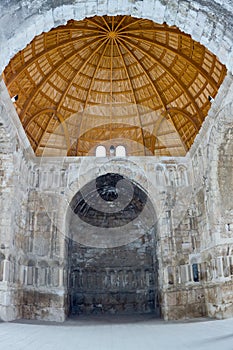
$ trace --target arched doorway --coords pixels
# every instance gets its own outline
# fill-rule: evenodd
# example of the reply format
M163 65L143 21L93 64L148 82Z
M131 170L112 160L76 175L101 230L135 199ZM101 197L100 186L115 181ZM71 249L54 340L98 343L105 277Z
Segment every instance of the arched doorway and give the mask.
M160 315L158 282L158 267L156 247L156 215L152 203L144 189L140 188L138 184L123 176L115 173L107 173L86 184L72 199L67 216L68 244L68 289L69 311L71 315L104 313L111 314L131 314L146 313Z

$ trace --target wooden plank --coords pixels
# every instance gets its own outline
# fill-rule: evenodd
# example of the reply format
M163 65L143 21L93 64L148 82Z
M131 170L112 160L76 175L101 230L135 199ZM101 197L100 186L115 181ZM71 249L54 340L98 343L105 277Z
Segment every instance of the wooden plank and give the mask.
M187 56L182 53L182 52L175 49L170 46L167 45L157 41L158 40L152 40L148 38L136 36L131 34L130 37L131 38L148 43L165 49L181 57L201 73L210 84L212 86L216 89L218 89L218 85L214 79L209 75L209 73L204 70L202 66L197 64L197 63ZM130 36L122 34L121 33L120 38L126 38L124 37L128 38Z
M130 42L132 41L126 39L133 47L140 50L144 54L152 59L156 64L160 65L173 80L177 83L184 93L188 96L197 112L199 116L200 121L203 121L204 117L202 112L198 105L197 104L194 98L189 91L187 86L174 74L167 66L160 61L153 55L145 50L143 50L138 46L137 46Z
M66 46L71 45L76 42L82 40L82 41L87 39L96 38L94 39L101 37L101 35L98 31L98 34L92 34L85 37L85 36L80 37L71 39L65 41L48 48L45 48L45 49L34 56L29 60L22 65L20 67L11 77L10 79L6 81L6 84L8 88L9 89L13 83L18 77L19 75L27 70L29 66L36 62L42 57L47 55L48 54L58 50L58 49Z
M32 100L36 97L43 85L45 85L54 73L61 68L61 64L57 64L42 80L30 94L27 99L26 103L24 105L22 110L20 114L20 118L23 123L24 117L30 107ZM63 60L62 65L63 65L72 58L77 55L77 54L76 50L75 52L71 52L66 59ZM79 51L79 53L86 49L86 48L90 47L90 44L96 43L96 40L94 40L90 43L85 43ZM86 64L86 60L84 60L84 61L81 65L78 70L79 72Z
M138 118L141 128L142 132L142 136L143 144L145 145L144 139L143 128L141 119L140 114L138 107L138 105L135 94L135 91L133 87L130 75L122 53L118 44L117 40L115 40L115 43L122 60L123 65L125 69L126 74L128 78L130 86L131 86L132 93L135 105L136 105L137 110L137 114Z
M85 110L88 102L92 87L94 83L95 77L100 65L104 55L105 55L105 53L109 44L109 39L106 43L106 44L101 55L100 56L99 60L93 75L92 78L87 94L87 95L83 109L84 112ZM79 139L78 137L76 148L76 154L78 154ZM81 120L80 129L81 131L82 129L82 122Z

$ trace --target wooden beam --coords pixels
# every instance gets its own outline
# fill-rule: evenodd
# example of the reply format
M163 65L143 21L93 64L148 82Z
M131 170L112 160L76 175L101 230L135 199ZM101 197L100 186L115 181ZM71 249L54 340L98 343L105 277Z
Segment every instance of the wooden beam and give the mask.
M122 16L121 20L120 20L115 29L116 32L120 26L125 20L127 16Z
M98 64L97 64L93 75L92 78L87 94L87 95L83 109L84 112L85 110L88 102L92 87L94 83L95 77L101 63L103 57L106 51L109 44L109 40L108 40L99 59ZM76 147L76 154L78 154L79 140L79 136L81 135L78 135L78 137ZM82 130L82 121L81 119L80 128L80 133ZM83 115L82 118L83 120Z
M185 111L179 108L171 107L170 106L167 110L167 112L174 112L182 114L182 115L192 123L197 132L198 132L201 126L198 122L198 125L195 120L192 117L192 115Z
M105 41L104 41L98 46L97 47L91 54L83 63L79 68L79 69L75 71L69 82L69 83L66 88L61 97L60 100L57 105L57 110L59 110L60 109L65 98L70 88L78 74L80 73L82 69L84 69L87 64L90 60L101 48L106 42L109 39L105 39Z
M70 144L69 133L64 119L60 112L56 111L56 109L52 108L48 108L42 110L37 113L29 120L27 122L24 126L26 132L29 125L37 118L42 114L49 113L53 112L57 117L60 122L63 129L66 142L67 146L67 150L68 152L70 148ZM38 146L38 141L34 140L37 144ZM44 137L46 130L43 134Z
M127 66L126 65L125 60L118 44L117 40L115 40L115 43L122 60L123 64L128 80L131 87L133 97L135 105L136 105L137 110L137 114L141 128L142 139L143 141L144 146L145 146L144 137L143 128L141 119L139 110L138 109L138 104L136 98L135 91L133 87L132 83ZM145 150L144 151L145 153Z
M127 51L128 53L132 55L132 56L138 63L144 72L144 73L148 79L150 81L151 85L155 91L159 98L159 99L161 102L165 112L166 111L167 111L166 103L163 101L162 96L158 91L156 85L155 87L155 83L152 79L143 65L140 61L130 49L126 46L122 40L120 40L120 41L123 46ZM170 115L167 113L168 116L171 122L175 129L176 131L177 129ZM183 144L187 152L187 150L188 150L186 145L183 141L181 137L181 136L178 131L177 132L180 137L181 141Z
M41 136L37 142L37 145L34 151L35 153L35 155L40 146L44 136L48 129L52 118L54 117L52 116L48 121L48 122L45 128L42 132Z
M179 144L174 144L167 146L163 145L159 146L158 145L157 148L155 144L155 152L157 150L165 149L169 148L167 149L172 148L181 148L181 145Z
M93 35L81 36L77 38L71 38L58 44L56 44L40 52L34 56L26 62L20 66L20 68L13 74L12 75L8 81L6 79L6 84L8 88L9 89L12 84L17 79L20 74L27 70L29 66L36 62L42 57L47 55L48 54L58 50L58 49L74 43L80 40L91 39L98 38L102 36L106 37L106 35L101 35L98 31L98 34Z
M180 80L178 76L171 71L168 67L156 58L156 57L145 50L141 49L140 46L138 46L133 43L129 40L125 39L127 42L135 48L140 50L142 53L150 58L157 64L161 66L166 72L177 84L181 89L188 97L192 103L198 114L201 122L203 121L204 117L202 112L198 106L194 98L189 91L186 85Z
M77 53L77 51L70 53L63 61L61 65L60 61L54 67L31 92L23 106L20 116L21 121L23 122L24 117L28 110L30 106L32 101L37 95L40 91L40 89L43 85L47 83L47 82L56 71L60 69L62 65L63 65L76 55L81 52L87 48L92 44L99 44L99 41L94 40L90 42L92 43L86 43L81 47ZM86 60L84 60L84 61L79 68L79 72L82 69L85 64Z
M181 34L180 30L176 27L169 27L169 26L165 24L159 25L156 26L156 23L153 23L151 24L155 26L152 29L151 27L145 28L138 28L134 29L124 30L124 33L134 33L134 32L143 34L145 32L165 32L169 32L177 34ZM191 38L188 34L182 33L184 35Z
M45 144L41 144L41 148L48 149L52 149L63 150L67 150L67 148L65 147L59 147L59 149L57 145L48 145L47 143Z
M110 64L110 135L111 133L112 116L112 109L113 93L113 40L111 40L111 44L110 57L111 55Z
M141 68L143 72L147 78L155 92L161 104L161 108L162 106L165 112L166 110L166 103L162 100L161 95L156 86L154 82L148 73L146 69L141 62L136 56L125 44L125 40L119 39L121 40L119 40L121 44L126 50L134 59L138 64Z
M104 23L106 27L106 31L111 31L111 29L104 16L101 16L101 18Z
M107 33L109 31L107 30L109 29L105 28L98 23L92 19L88 18L86 18L85 21L89 23L94 24L94 25L102 30Z
M38 112L29 119L24 123L23 124L24 129L26 130L31 123L32 122L39 116L42 114L45 114L51 112L53 113L57 110L54 108L46 108L44 109L43 109Z
M130 27L131 26L137 24L135 23L139 24L141 22L145 21L145 19L141 19L143 18L135 20L132 22L131 22L118 30L118 33L122 33L120 32L125 31L125 29Z
M187 62L198 70L205 78L209 83L210 85L216 89L218 89L218 86L214 79L210 76L208 72L206 72L202 66L197 64L197 63L187 56L178 50L174 49L174 48L160 42L156 40L152 40L147 38L142 37L131 34L130 37L139 41L142 41L148 44L154 45L160 47L181 57ZM123 37L129 38L129 36L121 33L119 36L120 38ZM136 47L138 47L136 43Z

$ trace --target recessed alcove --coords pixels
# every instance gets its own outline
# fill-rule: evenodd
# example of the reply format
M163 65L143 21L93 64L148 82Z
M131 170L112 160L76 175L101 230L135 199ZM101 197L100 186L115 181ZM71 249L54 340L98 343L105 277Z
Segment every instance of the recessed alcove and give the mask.
M160 314L158 275L156 215L151 202L145 191L135 183L125 177L116 173L107 173L86 184L73 198L70 204L70 209L67 214L68 258L68 289L69 309L71 315L90 314L152 314L159 318ZM103 234L109 235L108 247L104 247ZM124 236L124 244L114 239L118 236ZM95 227L90 236L90 226ZM85 245L82 237L86 235Z

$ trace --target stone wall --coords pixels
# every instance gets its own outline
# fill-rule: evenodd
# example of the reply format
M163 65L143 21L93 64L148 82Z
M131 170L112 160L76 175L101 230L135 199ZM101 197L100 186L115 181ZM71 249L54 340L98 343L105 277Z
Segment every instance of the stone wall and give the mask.
M197 151L199 161L195 160L193 155L182 158L153 158L149 157L116 159L112 158L88 158L39 159L25 158L20 147L5 158L2 154L3 178L2 194L12 192L12 197L6 199L8 206L1 214L2 220L6 220L7 213L12 213L11 219L2 235L2 242L11 246L11 250L1 245L1 261L2 266L1 299L5 307L1 312L1 318L7 320L19 317L63 321L70 311L70 304L72 298L75 312L117 312L146 312L151 311L140 296L140 292L145 297L145 287L157 292L157 297L152 292L146 296L148 304L156 305L163 319L175 319L197 317L208 315L215 317L225 317L231 314L230 298L229 294L232 287L232 257L233 245L229 235L227 243L217 242L218 235L207 230L213 223L213 219L206 214L210 212L207 184L202 177L206 165L201 148L201 139ZM156 232L156 242L150 243L147 232L142 229L139 240L113 248L93 247L93 240L89 241L89 245L84 247L78 243L74 250L72 264L68 258L71 251L67 242L67 210L73 198L79 190L96 177L111 172L119 174L139 183L148 194L155 214L154 228ZM141 251L139 255L135 254L123 265L122 256L136 250ZM145 261L155 253L156 260L148 266L143 263L141 267L137 260ZM113 266L110 262L120 252L117 263ZM130 280L130 288L123 287L123 281ZM192 170L192 165L198 162L198 171ZM12 312L8 310L10 304L14 305ZM90 234L83 225L84 234ZM216 292L221 288L221 298ZM145 286L137 285L144 280ZM80 274L85 276L80 283ZM82 302L85 295L85 309ZM109 288L108 279L113 284ZM110 288L111 294L105 291ZM12 188L8 180L12 181ZM89 282L84 281L89 277Z
M226 65L229 70L232 71L232 16L233 6L230 0L227 1L179 0L84 0L56 1L46 0L42 2L38 1L22 0L18 1L14 0L3 0L0 5L1 49L0 66L2 71L9 62L10 58L23 48L37 35L44 31L48 31L54 27L64 24L71 19L78 20L96 15L130 15L150 19L158 23L166 22L169 25L174 25L183 31L191 35L193 39L203 44L211 51L216 54L222 63ZM10 21L11 27L7 26Z
M200 247L201 257L201 261L205 262L205 269L207 276L204 283L208 291L205 295L208 315L218 317L228 317L231 313L231 303L228 299L232 289L232 261L232 248L233 244L232 227L233 216L232 195L232 166L233 162L232 133L233 117L232 102L233 80L231 75L229 74L220 90L207 118L192 148L189 153L192 160L194 179L194 189L196 204L201 214L198 219L198 224L201 243ZM221 284L225 285L220 294L218 292ZM218 287L211 289L210 285L217 283Z
M155 245L153 241L155 240L155 232L153 231L145 234L139 239L130 244L114 248L102 249L83 246L72 241L70 244L69 252L70 264L69 269L70 279L69 283L70 313L73 315L102 313L119 314L151 313L156 315L160 315L160 308L157 304L158 298L158 286L157 277L158 267L156 262Z
M182 290L182 286L192 294L192 290L194 283L197 290L202 278L197 281L193 280L192 264L194 260L190 261L190 257L196 257L200 252L200 238L197 228L197 215L192 198L192 174L188 171L189 163L188 158L178 159L159 159L158 163L150 157L146 158L123 158L121 161L110 158L103 159L93 158L84 159L68 158L62 161L59 169L59 162L56 167L54 159L45 159L34 167L34 185L38 188L31 191L37 196L40 192L41 202L40 207L46 210L50 209L49 216L51 221L51 211L57 211L53 218L54 225L58 230L62 241L64 237L65 217L59 217L59 213L65 213L69 204L76 193L92 179L95 179L97 174L116 172L137 181L147 189L158 217L155 223L157 244L156 249L157 264L155 272L158 276L158 285L159 305L163 317L172 319L178 317L176 306L170 305L170 296L167 300L167 295L173 294L176 289ZM79 267L78 249L77 249L71 270L78 271L72 275L80 274L86 267ZM38 215L38 204L30 205L32 198L29 198L29 205L36 210L34 219L38 225L42 225L42 217ZM95 266L95 259L93 262L91 244L96 244L96 237L93 242L91 235L90 248L81 249L86 252L82 257L88 256ZM130 266L127 265L127 269L133 271L137 270L136 256ZM123 307L118 305L111 308L108 304L102 310L108 309L114 312ZM138 243L124 245L122 249L128 252ZM95 301L87 307L90 313L94 308L94 304L102 304L104 303ZM200 311L199 316L203 315L203 297L200 301ZM83 226L79 226L86 236L91 232ZM187 312L179 317L192 317L193 313ZM51 235L47 235L47 241L44 245L48 248ZM90 285L92 291L98 294L94 287L93 280ZM104 260L99 266L106 271L107 266L103 266ZM56 202L53 208L51 198L56 198ZM108 246L106 250L111 256L111 251ZM63 255L65 270L67 264ZM121 269L122 274L125 268L122 264ZM91 264L94 275L96 270ZM49 206L45 206L50 197ZM97 238L100 238L97 228ZM140 235L145 235L143 229ZM82 296L84 291L80 286ZM58 181L51 181L57 177ZM68 268L68 275L72 272ZM107 271L104 278L108 278ZM45 253L44 259L48 259ZM139 288L135 284L135 290ZM84 307L79 304L80 309ZM202 286L198 288L203 290Z
M33 155L31 148L5 87L2 81L0 83L0 135L0 195L1 199L0 222L0 282L0 319L7 321L20 317L22 288L19 282L21 275L21 250L19 240L19 236L24 234L26 212L28 197L27 189L28 187L28 176L31 164L30 160Z

